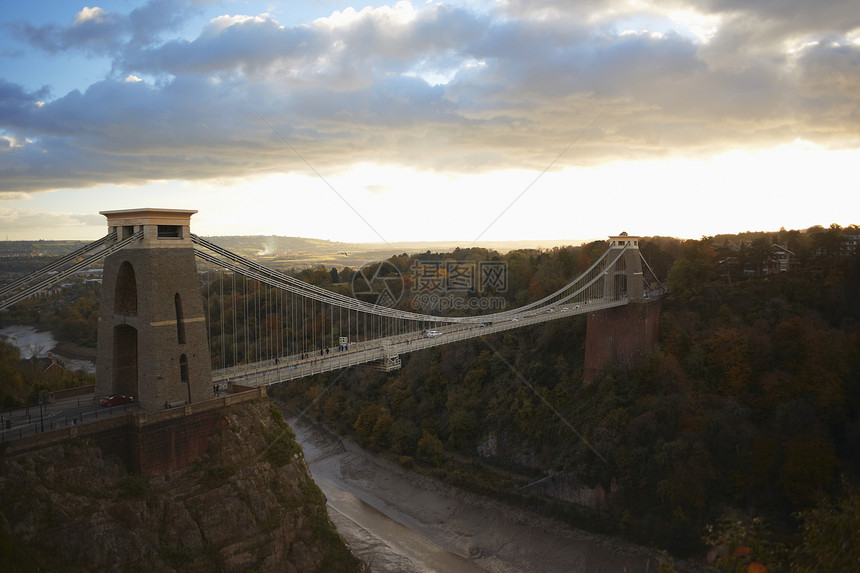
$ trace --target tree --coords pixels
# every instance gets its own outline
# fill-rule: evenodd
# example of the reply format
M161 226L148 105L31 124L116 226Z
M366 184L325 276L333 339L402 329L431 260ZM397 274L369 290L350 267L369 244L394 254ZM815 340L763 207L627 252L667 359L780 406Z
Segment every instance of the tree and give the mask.
M733 572L745 570L750 571L761 571L762 567L770 566L770 570L777 571L782 570L786 559L786 551L783 545L773 541L773 535L762 518L756 517L750 519L729 512L718 519L716 526L706 525L703 541L711 547L707 559L709 563L721 571Z
M800 542L797 546L792 557L792 569L803 573L819 571L846 571L855 570L860 562L860 491L854 489L835 503L823 499L816 507L798 514L802 521Z
M0 384L0 404L5 408L23 404L27 396L27 391L22 373L16 369L20 361L20 353L17 347L0 339L0 380L2 380L2 384Z
M370 440L373 433L374 426L380 414L381 408L375 404L368 404L361 412L355 421L353 426L356 433L356 437L359 444L364 445Z
M831 441L822 437L815 436L791 439L785 446L785 461L781 469L781 484L786 497L797 507L808 506L817 496L826 491L832 483L838 463L834 446Z
M383 448L388 447L390 443L390 435L393 422L393 418L387 408L381 408L378 416L372 427L370 438L370 442L375 446Z
M700 300L705 291L706 285L713 282L718 270L716 250L712 247L710 239L701 241L687 241L682 244L681 253L671 266L667 279L667 283L672 297L686 303L696 302Z
M442 443L436 435L424 429L422 437L419 441L417 446L416 453L417 457L422 460L430 463L435 466L441 466L444 461L444 452Z

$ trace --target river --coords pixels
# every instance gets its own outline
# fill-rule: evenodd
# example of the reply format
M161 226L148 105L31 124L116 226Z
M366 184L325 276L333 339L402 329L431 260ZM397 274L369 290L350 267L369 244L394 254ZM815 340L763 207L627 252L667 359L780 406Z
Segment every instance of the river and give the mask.
M356 555L371 566L372 571L381 573L482 572L502 573L525 572L601 573L606 572L648 573L657 571L660 555L655 551L614 538L587 533L533 513L463 491L417 474L362 450L316 425L293 418L289 420L304 451L312 476L328 498L329 515Z
M21 359L40 358L47 357L57 343L50 331L40 331L31 326L12 325L0 329L0 337L18 348L20 352ZM89 361L66 358L52 353L64 366L68 370L83 370L88 373L95 373L95 364Z

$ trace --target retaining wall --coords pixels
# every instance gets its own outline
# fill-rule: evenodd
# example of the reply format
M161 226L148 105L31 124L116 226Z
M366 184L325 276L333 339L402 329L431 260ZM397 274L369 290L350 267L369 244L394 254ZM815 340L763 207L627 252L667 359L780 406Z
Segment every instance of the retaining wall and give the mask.
M257 388L244 392L231 394L186 406L155 412L130 411L124 416L117 416L22 438L5 443L2 455L10 456L57 445L71 439L92 439L106 455L116 456L123 460L129 471L145 475L157 475L187 466L204 453L210 436L223 419L223 410L229 406L258 399L268 399L264 388Z

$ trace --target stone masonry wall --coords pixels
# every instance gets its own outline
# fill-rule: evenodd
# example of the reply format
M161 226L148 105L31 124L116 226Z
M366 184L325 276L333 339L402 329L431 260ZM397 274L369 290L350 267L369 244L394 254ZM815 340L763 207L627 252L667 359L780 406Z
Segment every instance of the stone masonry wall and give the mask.
M659 300L654 299L648 302L632 302L624 306L606 309L588 314L584 371L583 378L584 383L589 384L608 367L615 365L631 366L635 361L651 352L656 347L658 340L659 319L661 305Z

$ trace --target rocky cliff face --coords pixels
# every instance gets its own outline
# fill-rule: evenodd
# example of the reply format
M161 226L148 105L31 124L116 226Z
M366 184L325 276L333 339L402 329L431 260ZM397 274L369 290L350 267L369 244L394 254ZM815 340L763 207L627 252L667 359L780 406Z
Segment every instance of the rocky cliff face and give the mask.
M128 473L121 460L106 455L90 441L81 438L17 456L0 455L0 571L50 571L359 571L359 563L350 553L326 515L325 498L311 478L294 434L275 407L263 401L226 407L218 428L209 439L207 453L189 468L149 478Z

